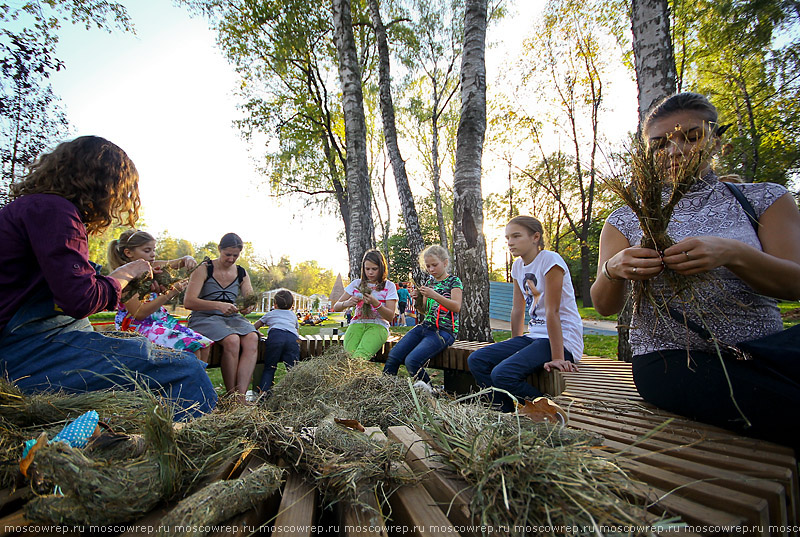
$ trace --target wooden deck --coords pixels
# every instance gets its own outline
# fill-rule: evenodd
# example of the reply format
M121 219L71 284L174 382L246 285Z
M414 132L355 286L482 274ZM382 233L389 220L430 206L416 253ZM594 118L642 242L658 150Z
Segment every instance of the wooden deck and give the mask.
M798 503L798 467L792 449L767 442L737 436L725 430L688 420L658 409L642 401L634 386L630 364L601 358L583 357L579 373L566 373L566 389L556 400L569 412L569 426L600 434L605 439L604 446L607 454L625 453L623 466L633 477L643 481L638 494L654 502L653 509L680 516L682 520L693 526L728 528L728 530L698 532L732 534L743 532L761 535L795 535L799 533L800 507ZM737 526L745 530L732 531Z

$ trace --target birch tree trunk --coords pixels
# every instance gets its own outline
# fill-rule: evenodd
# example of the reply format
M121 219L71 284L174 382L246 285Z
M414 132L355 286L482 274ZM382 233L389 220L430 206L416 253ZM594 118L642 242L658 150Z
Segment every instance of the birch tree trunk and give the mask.
M374 247L374 227L371 209L371 193L367 159L366 124L363 103L360 69L352 25L352 17L350 0L332 0L332 9L334 28L334 37L338 54L339 75L342 88L342 100L345 128L346 152L346 173L347 191L350 213L350 231L348 239L348 248L351 279L359 277L361 260L366 250Z
M677 76L671 38L668 0L632 0L632 12L631 12L635 69L637 78L639 114L640 121L656 101L675 92Z
M677 78L670 29L668 0L632 0L631 19L632 23L634 61L637 80L639 115L640 124L655 102L675 92ZM626 284L628 299L618 316L618 360L630 362L633 358L629 335L633 306L630 284Z
M369 0L369 6L373 27L376 34L379 62L379 77L380 103L384 135L386 144L393 170L405 226L408 245L415 260L425 246L413 197L410 187L405 167L405 163L399 150L394 109L391 91L390 60L388 43L385 26L382 21L377 0ZM417 262L412 270L413 278L417 286L424 284L427 279L425 273Z
M464 288L459 339L485 342L492 341L489 317L489 281L485 238L483 234L483 218L481 184L482 149L486 127L486 91L485 42L487 23L487 0L466 0L464 44L461 73L461 114L457 136L456 163L454 179L454 246L458 274L464 284Z

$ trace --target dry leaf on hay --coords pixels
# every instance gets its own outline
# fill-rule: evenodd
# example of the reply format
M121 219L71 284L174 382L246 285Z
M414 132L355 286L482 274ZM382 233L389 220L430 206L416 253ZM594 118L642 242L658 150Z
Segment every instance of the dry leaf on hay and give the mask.
M348 429L361 432L365 432L365 428L358 420L348 419L344 419L334 418L334 422Z
M517 413L530 419L536 422L544 422L565 425L567 424L567 413L558 405L546 397L539 397L531 401L527 401L522 405L517 404Z
M47 433L43 432L38 437L35 445L30 449L25 457L21 460L19 464L21 472L23 476L28 477L28 470L31 464L33 463L36 451L48 443L48 437Z

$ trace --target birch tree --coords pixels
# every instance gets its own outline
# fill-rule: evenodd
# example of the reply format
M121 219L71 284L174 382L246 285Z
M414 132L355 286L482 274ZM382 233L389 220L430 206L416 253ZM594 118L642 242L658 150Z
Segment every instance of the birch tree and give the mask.
M376 35L379 63L379 69L380 107L385 141L393 171L405 227L408 246L414 260L424 248L425 245L420 228L419 220L407 175L404 161L399 148L391 86L390 63L390 56L386 29L382 21L379 6L377 0L369 0L369 6L373 28ZM425 274L417 263L412 263L412 270L413 278L418 285L422 285L426 281Z
M344 117L346 150L347 154L345 167L350 214L350 231L348 239L348 248L351 278L359 278L361 261L364 253L374 246L374 228L371 209L371 196L370 179L367 162L366 121L365 117L359 60L353 30L351 6L349 0L332 0L332 10L334 29L334 39L338 55L339 76L342 90L342 106Z
M465 4L464 43L461 70L461 114L457 136L456 161L454 180L454 250L458 275L464 283L464 296L461 312L461 326L458 339L485 342L492 341L489 317L489 290L488 267L485 238L483 234L483 215L481 186L483 145L486 128L486 81L485 46L487 23L487 0L467 0Z
M631 25L633 37L632 45L638 93L638 106L640 123L655 102L675 92L677 78L670 29L670 21L668 0L631 0Z

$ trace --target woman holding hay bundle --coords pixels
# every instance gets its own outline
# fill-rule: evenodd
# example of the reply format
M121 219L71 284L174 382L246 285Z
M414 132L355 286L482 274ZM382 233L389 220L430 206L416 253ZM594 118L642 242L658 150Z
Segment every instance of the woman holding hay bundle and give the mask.
M240 294L245 298L254 296L250 278L244 268L235 264L244 246L242 239L234 233L228 233L222 237L218 246L219 258L205 261L205 271L202 267L191 274L184 298L184 306L192 311L188 324L189 328L222 345L221 371L227 392L235 395L243 402L254 371L257 357L258 331L243 315L253 310L253 305L241 309L235 302Z
M398 297L395 284L386 278L388 272L386 260L381 252L373 249L364 254L361 267L361 278L355 279L346 287L342 296L332 307L333 311L343 311L353 306L354 313L344 337L344 347L354 357L370 359L378 352L389 337L389 323L394 319L396 303Z
M135 225L139 210L138 171L122 149L101 137L83 136L62 144L33 163L25 179L11 186L12 202L0 211L0 232L4 246L0 253L0 372L27 392L58 390L75 393L116 388L131 390L142 384L151 386L173 400L178 409L177 418L199 415L214 408L217 398L203 365L191 353L153 350L146 338L113 338L94 332L86 317L101 310L117 308L122 288L135 278L153 270L144 258L119 266L106 278L88 259L88 234L100 233L114 221Z
M603 315L619 312L626 299L625 280L632 280L638 290L630 336L634 354L633 375L638 391L646 401L678 414L753 436L800 448L800 414L775 410L800 408L800 382L758 360L739 361L722 357L722 344L734 345L782 331L782 321L774 298L796 300L800 295L800 212L784 186L768 183L729 185L720 181L710 166L710 158L719 149L724 128L719 126L716 109L703 95L683 93L671 96L655 106L641 126L646 152L651 156L665 196L683 181L690 186L674 205L665 231L673 243L663 248L641 247L650 240L640 225L643 204L632 203L611 213L601 233L597 278L591 289L594 306ZM651 186L634 165L634 182L640 192ZM732 188L738 188L745 198L740 202ZM747 215L752 205L753 219Z
M511 254L516 257L511 271L514 281L511 320L513 338L484 347L472 353L468 359L469 368L480 387L496 387L509 392L519 399L531 400L544 395L526 381L527 377L538 370L578 371L576 364L583 354L583 326L577 307L568 266L561 256L555 252L544 249L543 228L538 219L528 216L517 216L509 221L504 231ZM498 392L494 399L501 402L501 411L509 412L514 410L512 399ZM525 310L530 316L527 334L524 330Z

